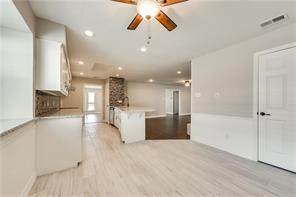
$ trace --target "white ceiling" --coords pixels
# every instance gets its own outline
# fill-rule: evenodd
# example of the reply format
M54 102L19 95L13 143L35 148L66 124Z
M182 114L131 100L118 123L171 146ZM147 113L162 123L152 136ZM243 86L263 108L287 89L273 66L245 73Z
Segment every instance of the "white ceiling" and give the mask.
M181 80L190 79L190 59L217 50L238 42L257 36L295 21L296 15L296 1L249 1L245 0L229 1L206 1L194 0L166 7L162 9L178 26L174 31L169 32L155 20L151 22L152 42L146 53L141 53L140 48L145 45L148 26L146 22L142 22L136 31L130 31L126 29L136 13L136 7L107 0L88 1L82 0L63 0L59 1L47 0L30 0L34 13L38 16L67 26L67 42L72 68L74 75L79 75L79 72L84 72L85 76L103 78L119 73L123 77L131 81L146 81L151 78L160 83L169 83L173 84ZM262 30L258 24L267 19L283 13L288 13L290 20ZM92 30L96 35L90 39L82 33L87 29ZM85 61L85 65L78 65L77 60ZM117 66L123 66L122 72L117 70ZM182 75L177 75L177 70L182 70Z

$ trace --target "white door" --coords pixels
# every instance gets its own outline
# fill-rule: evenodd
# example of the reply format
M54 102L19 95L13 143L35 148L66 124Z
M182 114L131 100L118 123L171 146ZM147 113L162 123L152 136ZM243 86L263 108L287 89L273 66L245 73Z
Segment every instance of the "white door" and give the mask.
M294 47L260 56L259 59L259 136L259 160L266 163L296 172L296 48Z

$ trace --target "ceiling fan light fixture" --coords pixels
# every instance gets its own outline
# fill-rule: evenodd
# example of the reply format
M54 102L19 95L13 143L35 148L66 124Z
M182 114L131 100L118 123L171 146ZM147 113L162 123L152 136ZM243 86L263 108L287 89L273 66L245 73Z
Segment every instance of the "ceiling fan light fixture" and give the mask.
M191 85L190 81L188 80L185 81L185 86L188 87Z
M140 15L146 20L149 21L156 17L157 15L160 11L160 7L159 3L155 0L139 0L137 4L137 10Z

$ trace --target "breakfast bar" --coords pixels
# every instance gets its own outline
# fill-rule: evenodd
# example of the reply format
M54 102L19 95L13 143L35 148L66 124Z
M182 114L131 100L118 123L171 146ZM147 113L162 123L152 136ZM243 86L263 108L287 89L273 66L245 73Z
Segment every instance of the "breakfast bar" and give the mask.
M132 107L115 107L115 117L114 124L119 130L121 135L121 139L123 143L129 143L146 140L145 139L145 113L148 112L152 112L156 110L150 108L144 107L136 107L130 106Z

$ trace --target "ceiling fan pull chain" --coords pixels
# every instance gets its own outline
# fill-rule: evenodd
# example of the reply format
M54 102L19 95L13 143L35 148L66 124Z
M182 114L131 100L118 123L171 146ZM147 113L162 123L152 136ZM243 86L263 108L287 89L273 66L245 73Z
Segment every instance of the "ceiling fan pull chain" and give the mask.
M147 44L149 45L151 41L152 38L151 33L151 23L152 22L148 21L148 27L147 36L148 34L147 38L148 36Z

